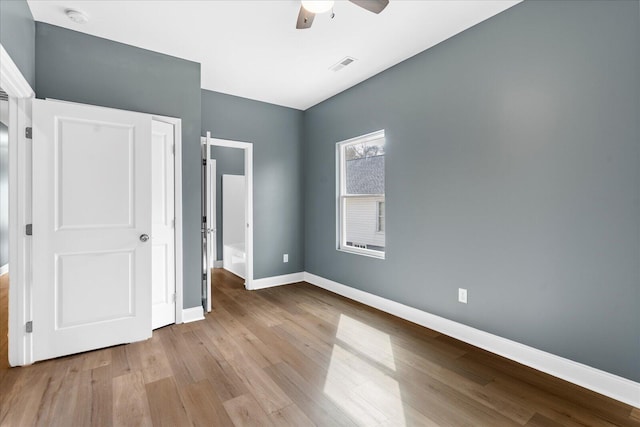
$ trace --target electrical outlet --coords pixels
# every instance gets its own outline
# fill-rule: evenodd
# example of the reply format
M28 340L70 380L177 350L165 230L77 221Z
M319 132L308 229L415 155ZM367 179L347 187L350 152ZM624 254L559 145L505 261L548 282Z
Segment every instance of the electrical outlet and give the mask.
M459 288L458 291L458 301L462 303L467 304L467 289Z
M284 254L283 257L283 262L286 263L288 262L288 254Z

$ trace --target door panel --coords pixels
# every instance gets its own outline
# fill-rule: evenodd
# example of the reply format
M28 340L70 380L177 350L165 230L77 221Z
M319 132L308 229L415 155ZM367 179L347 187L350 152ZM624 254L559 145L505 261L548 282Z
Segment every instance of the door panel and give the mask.
M133 251L107 252L59 255L57 259L57 273L55 294L56 308L56 327L60 329L103 321L134 316L133 256ZM87 287L85 281L87 277L92 277L93 286Z
M85 229L134 227L133 209L134 179L134 129L128 125L83 121L61 117L55 121L61 138L56 141L57 151L54 156L54 165L57 197L53 199L56 206L58 229ZM89 143L97 137L110 143L104 144ZM108 186L101 185L108 181Z
M33 342L34 360L41 360L118 344L142 340L151 337L151 243L141 241L140 236L151 232L151 117L143 114L55 101L34 100L33 105L33 314Z
M174 127L170 124L154 120L152 124L152 153L151 157L152 191L152 294L152 327L155 329L175 322L175 294L176 290L175 269L175 252L174 248L175 234L174 178Z

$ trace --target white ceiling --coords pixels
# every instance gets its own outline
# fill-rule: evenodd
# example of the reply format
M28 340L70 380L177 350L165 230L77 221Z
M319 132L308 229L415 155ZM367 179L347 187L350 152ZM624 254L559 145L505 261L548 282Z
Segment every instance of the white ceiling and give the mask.
M143 48L202 63L202 88L304 110L490 17L514 5L520 1L502 0L439 1L433 0L393 0L379 16L344 1L336 1L334 20L327 14L317 15L310 29L296 31L295 26L300 0L215 1L165 0L27 0L35 20L48 23ZM77 24L68 19L64 13L69 7L87 13L90 19L86 24ZM347 56L358 60L336 73L328 68Z

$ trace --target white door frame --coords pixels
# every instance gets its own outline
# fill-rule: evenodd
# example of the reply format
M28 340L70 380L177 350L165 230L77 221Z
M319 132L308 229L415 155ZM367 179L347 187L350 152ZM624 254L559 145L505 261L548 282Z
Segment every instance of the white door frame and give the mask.
M212 312L212 293L211 276L210 272L215 266L217 259L217 227L216 223L217 219L216 212L216 186L217 182L216 171L217 164L215 159L207 158L207 174L206 190L208 193L209 199L206 207L207 211L206 215L207 221L207 266L208 270L207 275L207 303L206 312ZM210 153L204 154L210 157Z
M246 268L245 289L249 290L253 290L253 200L253 143L213 138L210 137L210 132L206 132L207 136L201 138L201 143L216 146L244 149L244 166L246 179L245 206L245 216L247 221L245 237L246 259Z
M9 334L8 351L10 366L30 364L32 360L32 335L26 332L25 324L31 318L31 241L25 235L25 228L31 221L31 140L25 137L25 128L31 126L31 100L35 95L33 90L2 45L0 43L0 85L9 97L9 218L9 261L10 269L8 330Z
M211 189L209 195L211 199L212 221L216 243L213 247L213 256L211 260L211 269L219 268L223 268L223 260L217 260L218 255L222 255L217 252L217 236L220 231L217 228L217 163L216 159L210 159L210 173L213 177L214 185Z

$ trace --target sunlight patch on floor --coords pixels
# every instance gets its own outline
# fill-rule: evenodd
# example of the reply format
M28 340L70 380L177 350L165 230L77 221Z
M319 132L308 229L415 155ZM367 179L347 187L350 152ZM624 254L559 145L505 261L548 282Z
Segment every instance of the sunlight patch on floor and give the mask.
M406 422L399 383L388 374L396 369L391 342L389 335L345 315L341 315L336 337L341 343L334 344L324 387L324 393L360 425L382 425L405 426Z
M392 370L396 369L391 342L389 335L350 317L342 314L340 318L336 337L372 360L383 365Z

